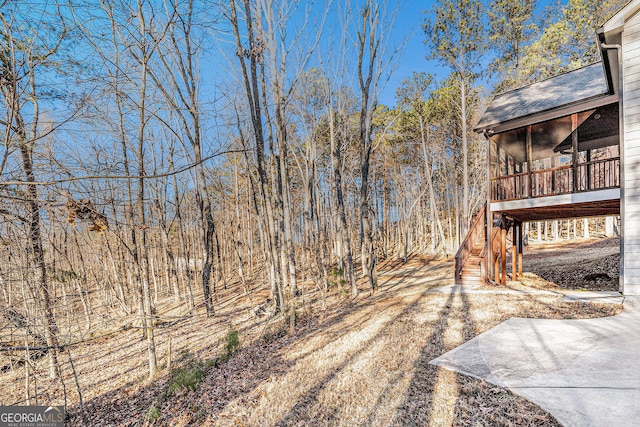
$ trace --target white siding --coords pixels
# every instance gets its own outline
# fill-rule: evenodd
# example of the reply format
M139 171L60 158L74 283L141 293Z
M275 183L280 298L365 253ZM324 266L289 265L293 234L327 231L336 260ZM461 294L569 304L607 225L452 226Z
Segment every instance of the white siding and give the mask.
M636 98L630 98L630 97L625 99L626 103L626 106L633 107L640 106L640 94L636 94Z
M626 105L625 106L625 112L628 112L636 116L640 115L640 103L636 103L636 105L633 105L631 102Z
M624 145L622 153L624 165L623 189L622 194L621 206L624 248L622 285L624 294L640 294L640 169L640 118L637 99L640 98L640 16L636 15L626 23L622 36L623 76L624 80L623 87Z

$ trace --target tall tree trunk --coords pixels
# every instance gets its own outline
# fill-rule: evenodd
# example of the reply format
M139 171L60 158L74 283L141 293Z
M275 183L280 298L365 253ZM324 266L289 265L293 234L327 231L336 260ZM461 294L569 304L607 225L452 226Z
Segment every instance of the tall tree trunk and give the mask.
M265 152L265 142L263 126L263 112L261 106L262 99L259 87L259 72L262 72L264 85L264 70L260 70L260 60L262 53L257 47L261 46L256 41L256 36L254 32L251 4L249 0L243 0L246 20L246 31L249 45L257 48L246 57L240 32L240 25L238 19L235 0L230 0L231 22L236 42L237 54L241 67L242 78L245 86L245 92L251 115L251 123L256 146L256 166L258 173L262 212L266 214L267 229L265 234L267 251L267 265L271 283L272 295L275 300L277 310L281 311L284 307L284 303L282 291L282 278L278 260L279 248L277 219L273 210L274 202L270 188L270 180L266 169Z
M211 213L211 206L200 201L201 216L203 220L204 236L203 240L205 257L202 274L202 282L205 307L207 316L213 316L215 313L212 299L210 283L213 264L214 250L213 251L214 228L213 217Z
M198 164L196 172L196 200L200 216L200 221L202 229L202 240L205 258L202 273L202 285L205 308L207 317L215 314L211 292L211 287L210 283L215 255L214 239L215 235L215 226L211 204L205 190L205 176L202 161L201 148L197 138L194 142L193 147L196 164Z
M429 199L432 221L436 226L439 239L439 243L435 246L437 247L445 244L445 238L444 233L438 212L434 188L433 183L432 170L429 163L427 146L429 130L425 130L424 120L420 116L420 127L423 152L423 157L425 176L427 183L429 195ZM432 228L431 233L434 240L434 229Z
M468 157L468 146L467 101L467 90L465 76L461 76L461 123L462 143L463 165L463 202L462 233L464 236L469 228L470 223L469 182ZM462 237L461 234L459 241Z
M372 121L377 102L375 96L376 86L371 84L374 78L375 66L377 59L377 49L379 45L379 36L376 32L378 15L378 6L368 1L362 12L362 23L358 36L358 76L361 98L359 138L360 137L360 226L361 257L363 272L368 279L370 292L375 292L378 288L376 267L377 263L373 237L373 220L370 213L369 175L372 147ZM353 298L357 295L352 293Z
M335 123L335 113L331 104L329 107L329 118L331 151L332 171L331 175L332 179L331 189L335 203L332 204L337 231L337 240L344 253L344 268L347 270L343 273L350 288L352 296L357 296L358 290L354 272L352 249L351 240L346 217L346 211L344 201L342 178L342 145L340 137L337 134Z
M49 348L48 352L49 358L49 376L55 379L58 375L57 347L58 343L58 329L53 310L44 252L41 226L40 207L37 188L32 184L27 184L25 193L28 213L28 232L30 249L36 275L36 293L39 297L44 316L45 334L46 343ZM10 110L14 121L13 127L19 144L23 171L26 183L32 183L36 182L33 161L33 152L34 144L28 139L26 126L20 107L17 80L12 64L2 63L5 83L4 84L5 98L7 102L6 108ZM31 132L34 139L37 133L39 112L37 103L34 99L33 121L31 125ZM35 92L35 80L33 66L30 65L29 83Z
M292 296L298 295L296 275L296 269L295 250L293 242L293 232L291 214L292 209L289 192L289 177L287 160L288 156L287 137L286 125L284 122L284 110L281 100L284 96L281 92L281 88L276 84L273 90L276 101L275 108L276 112L275 116L277 129L277 136L279 147L279 179L282 184L280 188L281 194L283 222L283 239L282 248L286 262L285 261L286 270L283 268L282 275L288 274L287 280Z
M139 225L141 229L141 245L136 249L140 251L141 262L138 266L141 270L140 278L142 289L145 323L145 332L147 344L149 367L149 379L154 378L156 371L156 356L153 311L151 299L149 264L149 256L147 244L147 231L145 207L145 163L144 154L145 150L147 114L146 108L147 90L147 73L150 56L147 45L145 41L140 44L141 63L142 67L141 71L139 108L138 145L137 159L138 163L138 201L137 201ZM146 39L146 24L143 9L139 4L139 17L142 40Z
M44 314L45 328L45 339L48 347L49 363L49 378L56 378L58 374L57 348L58 344L58 328L53 312L43 246L40 219L40 207L38 201L38 193L35 185L28 185L26 193L29 207L29 238L36 274L37 290ZM22 120L20 116L17 121L18 125L18 131L23 141L20 146L25 180L30 183L35 182L32 157L32 147L27 143L24 128L20 129Z

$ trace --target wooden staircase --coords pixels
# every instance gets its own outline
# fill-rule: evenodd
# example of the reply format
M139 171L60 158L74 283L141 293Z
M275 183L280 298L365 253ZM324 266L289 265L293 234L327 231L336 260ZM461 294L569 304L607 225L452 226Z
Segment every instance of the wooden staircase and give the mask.
M456 284L473 284L484 283L486 280L486 276L484 273L484 256L481 255L481 252L474 249L474 251L467 257L466 261L462 264L462 268L460 272L456 277Z
M485 283L487 279L486 264L486 243L487 239L486 224L486 205L475 217L472 222L468 233L461 245L455 256L455 284L474 284Z

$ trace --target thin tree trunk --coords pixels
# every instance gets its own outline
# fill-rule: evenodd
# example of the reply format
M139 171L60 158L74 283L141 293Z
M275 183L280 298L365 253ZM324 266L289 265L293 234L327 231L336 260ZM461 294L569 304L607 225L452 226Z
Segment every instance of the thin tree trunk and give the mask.
M427 143L428 143L427 136L429 133L428 129L425 133L425 126L422 117L420 117L420 126L422 143L424 168L425 172L425 178L427 182L429 197L429 201L431 208L431 215L436 225L440 243L436 247L444 244L445 240L444 232L440 220L438 213L434 188L433 184L432 171L428 158Z
M462 232L465 236L470 224L469 199L469 182L468 159L468 139L467 132L468 134L467 115L467 90L464 76L461 76L461 123L462 143L463 165L463 209Z
M376 86L372 84L374 76L374 68L377 58L377 50L378 44L376 30L378 22L377 5L367 2L362 11L362 23L358 37L358 77L361 96L360 123L360 201L360 225L361 259L364 275L368 278L370 293L375 292L378 288L376 267L377 263L373 237L373 220L371 216L369 185L370 160L373 147L371 138L373 113L377 104L375 97ZM358 294L352 291L352 298ZM368 49L368 57L365 58L365 53Z
M350 234L348 229L342 184L342 144L335 127L335 112L330 104L329 109L330 143L331 147L332 171L332 191L335 202L334 207L336 219L337 233L337 242L344 252L344 265L346 269L344 273L351 291L351 296L357 296L358 292L357 283L355 279Z
M58 375L57 348L58 344L58 327L54 316L46 266L44 255L43 241L41 231L40 207L38 199L38 192L35 185L27 185L25 192L29 213L28 220L29 240L30 248L36 274L36 286L44 314L45 334L46 343L50 348L48 352L49 358L49 376L55 379ZM20 143L20 151L22 159L22 167L26 183L35 183L35 176L33 164L33 143L28 141L25 123L19 109L17 89L16 85L9 85L8 92L15 123L15 130ZM38 111L36 106L32 125L34 137L36 133Z

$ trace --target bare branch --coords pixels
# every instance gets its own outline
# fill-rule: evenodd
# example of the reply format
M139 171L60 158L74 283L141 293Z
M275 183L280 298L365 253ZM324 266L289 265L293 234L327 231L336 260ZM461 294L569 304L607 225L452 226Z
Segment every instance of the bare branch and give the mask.
M244 152L246 150L227 150L225 151L219 152L204 158L199 161L176 170L152 175L103 175L91 175L79 177L73 177L50 181L0 181L0 186L22 185L39 186L46 186L69 182L73 182L86 180L103 179L155 179L168 177L182 173L194 168L207 161L223 155L234 153Z

